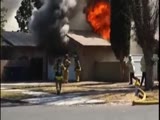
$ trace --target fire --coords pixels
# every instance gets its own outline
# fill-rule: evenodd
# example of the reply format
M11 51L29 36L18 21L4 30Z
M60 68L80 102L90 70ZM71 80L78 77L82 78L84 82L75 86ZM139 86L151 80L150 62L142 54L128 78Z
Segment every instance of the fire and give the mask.
M97 2L94 2L96 3L90 5L87 9L87 19L90 24L95 32L100 35L105 39L108 40L110 39L110 6L109 2L106 2L106 0L97 0Z

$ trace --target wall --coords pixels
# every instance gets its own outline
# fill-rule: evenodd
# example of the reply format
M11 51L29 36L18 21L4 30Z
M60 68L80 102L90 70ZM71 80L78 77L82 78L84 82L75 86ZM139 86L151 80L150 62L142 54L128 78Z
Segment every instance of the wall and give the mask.
M7 50L11 52L9 53L13 53L11 54L10 55L8 59L6 58L2 60L1 61L2 65L3 63L3 68L1 68L1 74L3 71L3 69L6 64L7 66L9 62L11 66L11 63L13 66L13 62L17 67L20 63L20 61L18 61L19 58L23 56L27 57L30 61L31 58L42 58L43 60L43 80L46 80L47 77L46 76L47 72L46 67L47 62L46 61L46 57L44 52L40 50L36 49L38 48L30 47L15 47L11 49L9 47L5 49L9 49Z
M0 75L1 81L3 76L2 77L4 69L4 68L8 63L10 61L6 60L1 60L0 63L1 67L0 71L1 69L0 74Z
M82 67L82 72L81 74L82 80L96 80L95 74L96 70L95 71L96 67L96 62L102 63L103 62L107 62L109 63L114 62L118 62L118 61L114 55L111 49L111 47L100 47L96 46L98 47L81 47L80 51L79 52L81 65ZM114 69L113 70L114 72Z
M43 51L36 49L38 48L30 47L17 47L14 49L14 53L12 54L13 56L13 58L17 58L23 56L27 56L29 59L35 57L44 57L45 55Z
M42 58L43 60L43 80L47 80L47 72L48 74L47 67L48 67L47 64L47 57L44 52L44 51L36 49L38 48L32 47L25 47L21 48L23 47L17 47L19 48L15 49L15 51L13 55L16 57L19 57L24 55L28 57L30 58L28 59L35 58ZM20 51L22 52L19 52Z
M95 68L96 72L95 75L96 80L102 81L113 82L121 82L128 81L128 74L126 74L125 79L126 80L122 79L121 80L120 62L113 62L109 61L111 62L97 62Z

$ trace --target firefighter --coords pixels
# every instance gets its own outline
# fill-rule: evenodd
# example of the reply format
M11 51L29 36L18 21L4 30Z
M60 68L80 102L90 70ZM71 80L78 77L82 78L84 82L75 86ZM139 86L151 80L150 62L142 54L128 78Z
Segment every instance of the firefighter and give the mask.
M62 63L62 60L60 59L58 59L56 65L54 66L55 72L56 88L57 94L58 96L61 92L61 90L63 79L63 73L64 67Z
M75 71L76 81L79 82L80 80L81 67L79 59L77 55L75 57Z
M142 87L144 80L146 80L146 65L144 55L143 55L140 62L141 66L142 75L140 87L141 85ZM157 54L153 54L152 58L151 58L153 65L157 62L158 62L159 58Z
M140 62L141 66L141 70L142 74L141 83L140 85L141 87L144 81L145 78L146 80L146 69L144 56L143 55Z
M134 71L135 69L133 65L133 61L131 55L128 57L128 59L127 63L126 63L129 69L130 76L130 80L129 85L132 84L133 84L133 80L131 79L134 79L140 81L136 76L135 78Z
M64 82L67 83L68 83L69 75L69 67L71 63L71 59L70 61L69 56L70 55L66 54L63 62L64 66L64 74L63 72Z

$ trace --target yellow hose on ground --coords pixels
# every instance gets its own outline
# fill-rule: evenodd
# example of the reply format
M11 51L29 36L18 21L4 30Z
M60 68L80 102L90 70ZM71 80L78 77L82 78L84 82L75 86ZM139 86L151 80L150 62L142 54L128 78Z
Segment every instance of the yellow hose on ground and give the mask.
M141 92L142 96L143 96L141 100L134 100L132 101L132 105L146 105L159 104L159 101L157 100L150 101L146 101L146 93L140 88L140 84L138 80L136 80L135 85L136 86L138 86L138 91Z
M158 100L148 101L138 100L134 100L136 101L132 101L132 105L148 105L159 104L159 101Z

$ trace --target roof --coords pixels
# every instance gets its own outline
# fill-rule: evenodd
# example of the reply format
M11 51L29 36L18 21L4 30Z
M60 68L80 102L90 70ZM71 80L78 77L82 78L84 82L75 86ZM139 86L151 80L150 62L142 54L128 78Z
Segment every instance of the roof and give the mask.
M35 40L34 40L32 35L30 34L32 33L17 32L13 32L6 31L2 32L2 44L0 45L5 46L37 46L37 44Z
M13 45L4 40L2 40L1 43L2 46L13 46Z
M67 36L73 40L79 43L84 46L111 46L110 42L106 40L105 40L102 38L101 38L96 34L92 32L86 31L72 31L68 33Z

